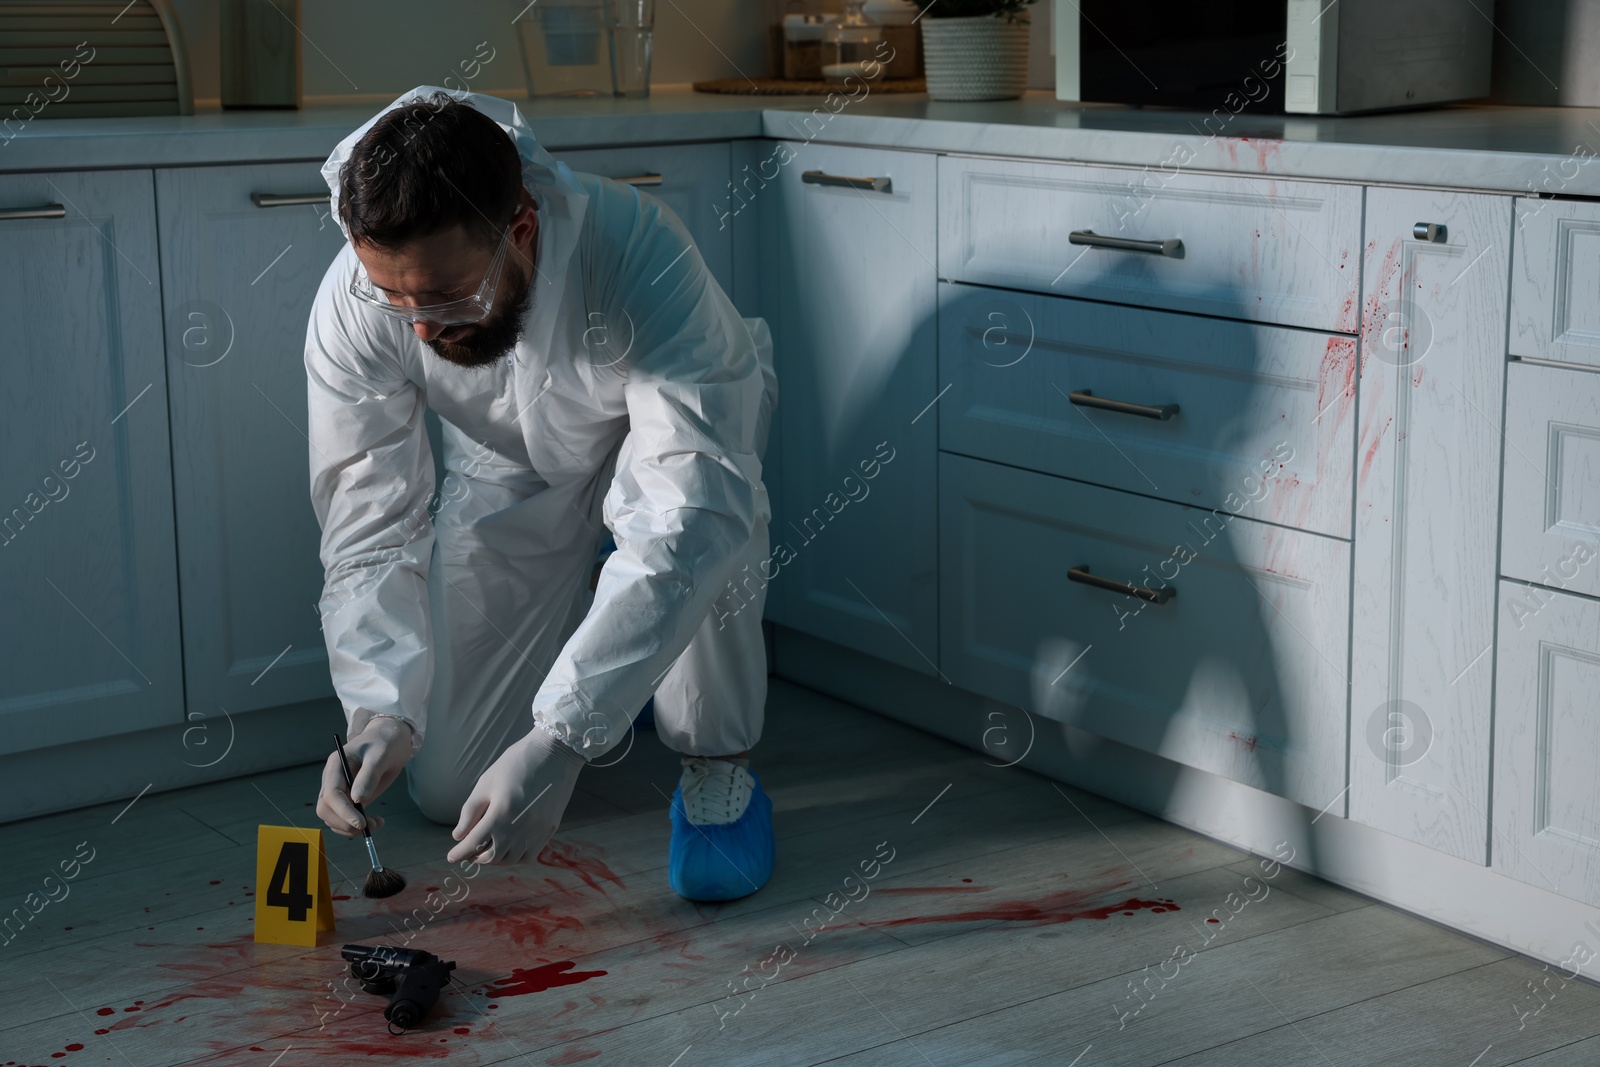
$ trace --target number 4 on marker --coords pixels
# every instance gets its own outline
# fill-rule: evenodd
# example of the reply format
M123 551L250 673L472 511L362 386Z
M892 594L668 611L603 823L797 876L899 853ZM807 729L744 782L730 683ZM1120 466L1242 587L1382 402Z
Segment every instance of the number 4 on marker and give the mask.
M269 906L286 908L290 922L299 923L305 921L314 903L314 895L307 889L310 864L310 846L308 842L291 841L281 844L276 865L266 886L265 901Z
M258 830L257 883L255 926L255 941L260 942L316 946L318 931L334 929L328 873L320 830L262 825Z

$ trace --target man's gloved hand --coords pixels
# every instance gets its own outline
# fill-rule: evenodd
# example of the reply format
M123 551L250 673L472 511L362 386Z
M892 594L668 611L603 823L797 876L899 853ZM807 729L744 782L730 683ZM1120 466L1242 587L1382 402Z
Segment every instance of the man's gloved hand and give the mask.
M452 836L460 843L446 855L450 863L469 858L479 863L517 863L536 856L552 836L567 805L585 758L545 729L535 726L525 737L512 745L483 772L465 803Z
M330 754L323 771L321 788L315 810L333 832L347 838L359 837L365 824L377 831L383 824L382 816L368 814L364 824L362 814L355 809L351 799L364 805L375 799L394 782L412 755L412 731L408 722L392 717L373 717L361 732L347 741L343 749L353 777L353 790L348 793L337 753Z

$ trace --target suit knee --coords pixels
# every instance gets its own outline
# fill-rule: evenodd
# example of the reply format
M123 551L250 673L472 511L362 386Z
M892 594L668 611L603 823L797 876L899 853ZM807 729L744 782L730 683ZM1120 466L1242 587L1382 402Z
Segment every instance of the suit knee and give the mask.
M408 789L413 800L423 815L434 823L453 826L458 822L461 810L470 794L473 784L424 772L418 774L418 769L414 763L408 770Z

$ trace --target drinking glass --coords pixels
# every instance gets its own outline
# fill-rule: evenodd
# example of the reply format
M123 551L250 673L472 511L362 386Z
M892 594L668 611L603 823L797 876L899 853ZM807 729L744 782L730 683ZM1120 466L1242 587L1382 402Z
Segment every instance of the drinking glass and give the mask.
M644 98L649 96L653 24L655 0L607 0L607 27L611 50L613 91L617 97Z

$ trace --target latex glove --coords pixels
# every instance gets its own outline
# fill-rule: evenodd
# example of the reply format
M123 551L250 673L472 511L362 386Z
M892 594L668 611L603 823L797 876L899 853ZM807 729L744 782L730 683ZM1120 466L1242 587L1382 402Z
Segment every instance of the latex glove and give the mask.
M480 864L521 862L537 855L552 836L569 801L585 759L573 749L537 725L525 737L512 745L482 773L462 809L460 819L451 836L460 843L446 855L450 863L469 858Z
M367 804L379 796L393 783L412 756L412 729L405 721L390 717L374 717L361 732L347 741L343 750L353 776L353 790L347 791L337 752L331 753L325 764L316 812L334 833L347 838L359 837L367 825L377 831L383 824L383 817L373 814L363 816L351 802Z

